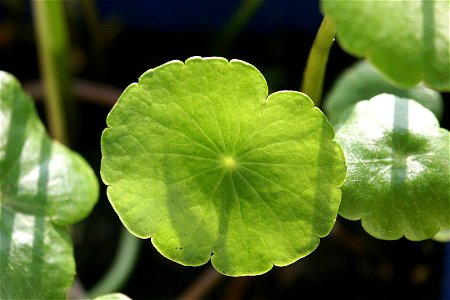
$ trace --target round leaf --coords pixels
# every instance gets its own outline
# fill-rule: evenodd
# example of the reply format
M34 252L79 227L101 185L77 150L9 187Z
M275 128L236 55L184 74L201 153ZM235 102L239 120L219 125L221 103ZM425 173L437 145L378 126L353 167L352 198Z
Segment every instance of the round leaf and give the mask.
M381 73L370 65L367 61L363 60L356 63L341 74L326 97L324 107L328 118L333 124L337 123L341 115L350 107L357 102L363 100L367 100L379 94L386 93L395 95L404 98L415 100L430 110L440 119L443 111L443 101L440 93L420 85L413 88L405 89L398 88L389 83Z
M433 114L415 101L402 99L392 95L383 94L366 101L359 102L342 118L336 134L336 139L342 145L348 164L348 172L346 182L342 188L343 195L339 213L344 217L353 220L361 219L363 226L368 233L380 239L397 239L403 236L411 240L421 240L433 237L441 228L450 228L450 215L449 132L439 127L439 123Z
M343 1L329 0L321 0L323 12L332 17L336 24L338 41L348 52L359 57L365 57L385 74L399 84L406 86L413 86L424 80L426 85L439 90L450 90L450 0L435 1L423 0L419 1L375 0Z
M261 274L269 270L274 264L280 266L289 264L313 251L319 243L319 238L327 235L334 224L340 200L340 186L345 178L346 168L341 148L334 140L333 129L320 110L314 107L312 101L302 93L288 91L275 93L267 97L267 85L265 79L256 68L242 61L193 57L184 62L173 61L148 71L126 89L107 118L108 128L103 131L101 176L108 187L107 193L110 201L125 226L138 237L151 238L154 245L164 256L185 265L202 265L210 259L220 273L233 276Z
M0 265L1 279L0 298L17 299L26 299L31 296L41 299L61 299L65 297L67 289L71 286L75 272L75 267L71 242L65 226L80 221L90 212L97 199L98 185L95 175L88 165L80 156L56 142L51 141L37 115L32 101L21 89L16 79L7 73L0 71L0 167L1 171L0 186L0 220L1 226Z

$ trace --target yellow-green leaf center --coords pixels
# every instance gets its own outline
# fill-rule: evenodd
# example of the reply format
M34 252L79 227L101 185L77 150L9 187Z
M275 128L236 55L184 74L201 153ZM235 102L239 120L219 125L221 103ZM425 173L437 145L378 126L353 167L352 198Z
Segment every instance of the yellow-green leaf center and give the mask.
M232 156L224 156L222 159L222 163L225 169L230 170L234 170L237 165L237 163L234 157Z

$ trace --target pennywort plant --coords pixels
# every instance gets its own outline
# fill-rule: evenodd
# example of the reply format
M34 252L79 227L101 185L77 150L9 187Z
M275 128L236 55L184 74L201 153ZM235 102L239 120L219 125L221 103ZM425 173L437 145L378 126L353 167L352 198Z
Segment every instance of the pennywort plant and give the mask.
M450 217L449 132L438 125L442 110L442 98L438 91L450 91L450 1L346 1L322 0L321 5L325 18L309 57L301 91L278 91L269 95L266 81L256 67L237 59L191 57L184 62L175 60L149 70L125 90L107 117L107 126L101 137L102 158L101 175L110 202L125 227L137 237L151 240L155 248L164 256L183 265L196 266L211 262L218 272L231 276L264 274L274 266L285 266L311 253L332 229L338 214L350 220L360 220L367 233L379 239L391 240L403 237L415 242L437 236L440 241L449 241ZM80 220L88 214L95 202L98 188L93 173L81 157L50 139L46 134L30 100L10 74L2 72L0 76L2 136L0 147L1 185L1 298L23 298L31 293L41 298L62 298L73 280L74 264L71 245L66 226ZM365 59L353 66L340 77L324 99L324 114L317 106L321 106L322 86L328 54L336 32L336 40L351 54ZM115 294L102 297L123 299L123 295Z
M102 179L108 186L108 197L125 226L138 237L150 238L158 251L168 258L185 265L200 265L209 260L220 273L233 276L262 274L274 265L284 266L308 254L317 247L319 240L330 232L337 214L352 220L360 220L368 233L380 239L397 239L403 236L411 240L428 239L450 226L449 167L449 132L441 128L434 114L412 99L419 101L439 115L442 108L440 94L421 86L406 90L394 86L363 61L361 75L346 85L342 82L335 88L343 90L343 96L331 94L326 106L335 120L336 140L331 125L306 94L290 91L277 92L267 96L267 86L263 77L253 66L238 60L192 57L185 62L173 61L148 71L126 89L107 118L107 127L102 136ZM448 34L442 34L448 27L449 2L429 3L358 1L323 1L323 10L328 13L313 47L305 74L304 90L311 92L319 104L324 67L334 32L349 52L364 56L400 85L416 85L422 80L429 86L446 90L450 89L449 63L450 51ZM364 86L352 96L352 84ZM411 27L411 17L420 20ZM357 25L369 18L368 26ZM428 24L431 17L435 18L432 28ZM348 15L359 16L349 20Z
M102 134L102 178L108 186L108 197L125 226L134 234L142 238L152 238L153 245L165 256L186 265L200 265L210 260L220 273L236 276L262 274L274 265L286 265L309 253L317 247L320 237L327 235L333 226L339 206L340 192L338 188L344 181L346 170L344 157L340 147L333 139L333 129L323 114L305 94L285 90L267 96L267 85L262 75L253 66L238 60L228 61L222 58L203 58L195 57L184 62L175 61L151 70L141 76L138 84L132 84L125 91L107 118L108 128Z
M262 274L274 265L283 266L305 256L317 247L319 240L330 232L338 213L347 219L360 220L367 232L380 239L397 239L403 236L412 240L421 240L433 237L438 231L449 227L449 132L441 128L433 113L415 101L388 94L381 94L368 101L361 101L347 109L335 127L337 131L336 139L331 125L305 94L291 91L280 91L267 96L267 86L262 75L251 65L233 59L192 57L185 62L173 61L144 73L137 84L129 85L107 118L108 127L102 134L102 179L108 186L108 197L125 226L138 237L151 238L154 246L166 257L184 265L200 265L211 259L213 266L222 274L234 276Z

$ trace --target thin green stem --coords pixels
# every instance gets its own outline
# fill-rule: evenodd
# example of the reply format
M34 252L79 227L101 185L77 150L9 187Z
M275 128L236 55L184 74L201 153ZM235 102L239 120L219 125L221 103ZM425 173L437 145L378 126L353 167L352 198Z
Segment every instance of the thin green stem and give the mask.
M193 283L189 288L184 291L178 298L180 300L203 299L206 299L207 294L225 277L219 273L211 266L202 273ZM231 299L233 298L228 298Z
M89 298L94 298L101 295L116 292L125 284L134 267L138 257L140 246L140 242L141 240L132 235L123 227L119 242L119 246L112 264L106 273L106 274L88 293Z
M237 35L246 25L264 2L263 0L242 0L241 4L237 9L234 14L224 28L221 34L218 35L218 39L216 43L216 52L221 53L225 53L229 47L233 40Z
M333 44L336 31L334 22L329 16L325 15L317 34L309 54L307 64L303 75L303 79L301 87L301 91L308 95L314 102L316 106L319 106L321 102L325 72L331 46Z
M52 137L67 145L69 141L68 137L66 119L66 112L67 102L70 97L70 77L68 63L68 54L69 46L67 29L64 16L63 3L59 0L51 1L32 1L36 39L39 53L39 58L46 97L46 110L49 128Z

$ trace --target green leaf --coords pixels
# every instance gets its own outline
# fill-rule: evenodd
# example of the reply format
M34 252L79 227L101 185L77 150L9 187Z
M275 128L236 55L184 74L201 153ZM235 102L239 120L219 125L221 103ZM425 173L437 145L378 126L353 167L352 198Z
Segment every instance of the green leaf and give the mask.
M343 48L353 55L366 58L385 74L400 85L407 86L413 86L422 81L427 85L438 90L450 91L450 0L435 1L431 0L411 1L383 0L361 0L349 1L321 0L322 10L335 21L337 30L337 38Z
M363 226L367 232L377 238L392 240L404 236L411 240L421 240L433 237L441 229L450 227L450 215L449 132L439 127L439 123L433 114L415 101L402 99L392 95L382 94L369 100L357 103L346 115L346 119L337 127L336 140L342 145L348 164L348 172L346 182L342 188L342 199L339 214L348 219L353 220L361 219Z
M8 73L0 71L0 168L1 172L0 185L0 221L1 225L0 266L1 279L0 288L0 299L28 299L32 296L37 299L58 299L65 298L66 290L71 286L75 272L75 266L70 238L65 226L81 220L90 212L97 199L98 183L93 172L85 161L77 154L49 138L35 110L32 100L22 90L17 80Z
M152 238L153 245L166 257L184 265L202 265L210 259L220 273L233 276L261 274L271 269L273 265L282 266L289 264L313 251L319 243L319 238L327 235L334 224L340 200L340 186L345 178L346 168L341 148L334 140L333 129L321 111L313 106L312 101L302 93L285 91L267 95L267 84L260 72L250 64L237 60L193 57L184 62L173 61L144 73L137 82L128 86L107 118L108 127L103 133L101 142L103 155L101 173L104 182L109 186L107 192L110 201L125 226L135 235L142 238Z
M440 93L420 85L413 88L405 89L398 88L389 83L382 74L374 68L366 61L363 60L356 63L341 74L326 97L324 106L327 116L332 123L336 124L343 113L354 104L362 100L367 100L379 94L386 93L395 95L404 98L415 100L430 110L440 119L443 111L443 101Z
M443 229L438 232L433 238L433 240L445 243L446 242L450 242L450 228L446 228L448 229Z
M108 294L96 297L92 300L130 300L132 299L123 294L119 293L111 293L113 294Z

